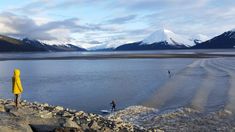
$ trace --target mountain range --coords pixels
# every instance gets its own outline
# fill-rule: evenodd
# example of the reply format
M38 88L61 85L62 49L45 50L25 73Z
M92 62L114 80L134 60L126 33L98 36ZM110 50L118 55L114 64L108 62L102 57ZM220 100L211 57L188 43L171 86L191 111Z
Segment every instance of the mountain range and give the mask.
M183 35L177 34L167 29L160 29L151 34L143 40L131 43L121 45L114 50L149 50L170 49L208 49L229 48L235 48L235 30L231 30L226 32L211 39L210 40L207 36L200 34L198 35L193 39Z
M95 51L93 50L100 51L111 51L134 50L150 50L173 49L214 49L235 48L235 30L233 30L227 31L211 39L208 37L202 34L196 35L192 38L191 38L187 36L175 33L172 31L168 29L161 29L154 32L145 38L143 40L131 43L124 44L115 48L111 47L107 43L105 47L101 45L100 48L92 49L90 50ZM23 52L46 51L87 51L87 49L82 48L78 46L71 44L65 44L61 45L55 44L53 45L44 43L38 40L34 40L27 38L22 39L22 40L6 36L0 35L0 52ZM109 47L106 46L108 45ZM108 48L103 48L106 47Z
M86 49L70 44L62 45L49 45L41 42L37 40L32 40L27 38L21 39L23 40L13 38L11 37L0 35L0 52L26 52L43 51L86 51Z
M192 47L194 49L215 49L226 48L224 49L229 48L235 48L235 30L229 30L231 31L224 32L224 33L209 40L198 44Z

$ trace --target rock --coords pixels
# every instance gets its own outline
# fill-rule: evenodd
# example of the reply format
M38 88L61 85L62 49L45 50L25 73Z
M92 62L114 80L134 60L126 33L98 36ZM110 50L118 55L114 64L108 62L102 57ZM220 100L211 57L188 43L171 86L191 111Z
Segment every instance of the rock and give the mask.
M33 101L33 105L38 105L39 103L35 101L34 103Z
M64 110L64 108L60 106L56 106L55 109L55 110L62 111Z
M30 125L30 126L33 131L34 132L51 132L56 128L58 127L55 126L45 125L31 124Z
M5 110L6 112L10 112L10 111L15 109L15 106L13 105L5 105Z
M75 116L79 116L84 115L84 112L82 111L78 111L80 112L76 112L75 115Z
M64 111L60 111L56 112L56 115L61 116L64 114Z
M0 105L0 112L5 112L6 110L5 111L5 106L4 105Z
M74 114L78 111L70 109L69 112L72 114Z
M101 130L103 132L111 132L112 130L110 128L106 127L102 127ZM121 130L119 131L124 132L129 132L127 131L123 130L125 131Z
M5 100L4 99L0 99L0 103L4 103Z
M234 114L230 111L225 109L224 112L229 115L230 115Z
M27 104L24 102L19 103L23 106L25 106Z
M77 125L78 124L73 121L66 119L64 119L63 127L67 127L78 128L80 129L81 127Z
M54 110L54 107L46 106L44 106L44 110L45 110L56 113Z
M42 118L52 118L52 112L48 112L44 111L43 112L39 112L39 116Z
M4 104L14 104L14 101L12 100L5 100Z
M8 113L0 113L1 120L0 121L0 132L32 132L32 130L28 124L28 122L22 118L9 115Z
M96 121L91 121L88 125L88 127L95 130L99 130L101 127L101 125L100 127Z
M45 103L41 106L46 107L50 106L49 105L48 103Z
M54 132L82 132L84 131L80 128L76 128L64 127L61 127L54 129Z
M66 111L64 111L62 115L64 117L66 117L71 118L73 115Z

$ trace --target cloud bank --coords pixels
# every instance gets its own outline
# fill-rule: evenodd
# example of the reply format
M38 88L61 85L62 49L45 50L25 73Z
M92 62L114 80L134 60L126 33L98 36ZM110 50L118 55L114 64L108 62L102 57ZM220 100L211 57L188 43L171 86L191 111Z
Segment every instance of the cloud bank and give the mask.
M31 1L22 1L22 3L18 5L11 5L11 2L0 2L1 9L0 10L0 34L14 36L12 37L22 38L26 37L52 43L73 43L87 48L97 46L104 46L115 47L124 43L142 40L146 36L160 28L165 27L181 34L194 36L197 34L203 34L212 37L231 29L235 28L235 7L234 9L235 1L227 0L220 1L214 0L199 0L195 1L183 0L131 0L127 1L123 0L118 1L114 0L107 1L99 0L35 0Z

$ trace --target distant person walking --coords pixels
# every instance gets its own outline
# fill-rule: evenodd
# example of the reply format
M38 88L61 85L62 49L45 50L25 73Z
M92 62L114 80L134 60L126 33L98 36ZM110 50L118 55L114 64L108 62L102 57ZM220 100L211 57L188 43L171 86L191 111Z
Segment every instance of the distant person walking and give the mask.
M17 109L18 107L20 95L23 91L23 88L21 83L20 74L20 70L19 69L15 69L14 72L14 74L12 78L12 92L15 96L15 105Z
M116 109L116 104L114 100L113 99L111 103L110 103L112 107L111 111L115 111Z
M171 73L169 69L168 71L169 79L171 77Z

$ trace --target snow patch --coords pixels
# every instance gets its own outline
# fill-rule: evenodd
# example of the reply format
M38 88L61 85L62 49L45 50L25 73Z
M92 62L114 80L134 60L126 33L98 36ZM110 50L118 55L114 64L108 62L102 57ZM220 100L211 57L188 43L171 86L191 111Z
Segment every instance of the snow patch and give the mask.
M199 42L204 42L210 39L208 36L202 34L198 34L194 36L193 39L198 41Z

